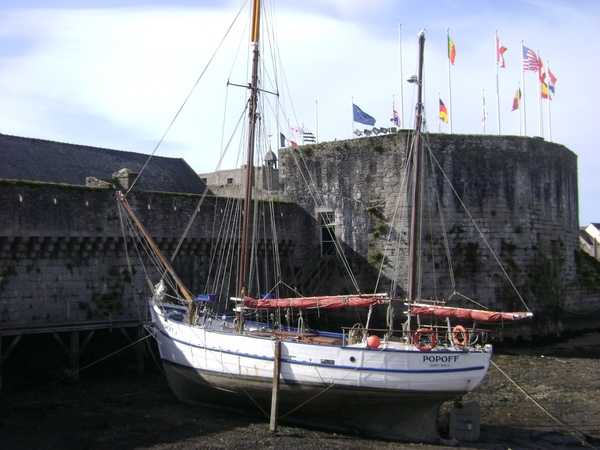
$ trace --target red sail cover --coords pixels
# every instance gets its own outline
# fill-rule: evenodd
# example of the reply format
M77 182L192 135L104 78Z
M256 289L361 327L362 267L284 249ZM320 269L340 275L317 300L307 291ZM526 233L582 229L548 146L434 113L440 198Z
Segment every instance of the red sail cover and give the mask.
M259 299L248 297L244 297L244 306L251 308L268 309L279 308L296 308L300 309L317 308L331 309L349 307L365 307L385 303L386 298L382 296L376 296L370 295L368 296L333 296L315 297L293 298Z
M477 322L496 323L500 322L521 320L521 319L533 317L533 314L529 312L500 312L449 307L440 306L416 305L411 307L411 314L418 315L426 315L447 318L455 318L472 320Z

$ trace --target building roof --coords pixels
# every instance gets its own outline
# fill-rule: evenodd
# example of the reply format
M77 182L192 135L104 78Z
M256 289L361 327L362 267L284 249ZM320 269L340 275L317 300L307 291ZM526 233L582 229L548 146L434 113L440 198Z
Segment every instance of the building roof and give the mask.
M94 177L102 179L111 179L113 174L121 169L126 168L139 173L150 155L88 146L62 143L38 139L12 136L0 134L0 179L10 179L59 183L86 186L86 177ZM139 189L156 191L201 194L205 191L205 184L189 165L182 159L154 156L145 168L138 185Z
M580 231L580 240L581 240L589 245L592 245L593 243L591 236L586 233L585 229L581 230Z

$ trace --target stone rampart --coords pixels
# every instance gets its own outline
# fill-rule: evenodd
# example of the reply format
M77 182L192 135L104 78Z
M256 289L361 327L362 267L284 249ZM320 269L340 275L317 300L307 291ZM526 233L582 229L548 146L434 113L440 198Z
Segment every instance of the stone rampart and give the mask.
M124 236L114 190L39 183L0 181L0 328L17 324L42 325L46 323L62 323L75 321L120 319L144 317L150 292L148 280L158 281L157 271L147 264L149 259L129 235ZM201 196L150 192L133 192L127 199L163 252L168 256L175 251L192 214L197 209ZM222 220L228 199L207 196L202 203L201 213L182 244L173 266L182 280L193 293L206 293L211 249L225 243L216 236L214 224ZM285 231L277 235L278 247L286 270L292 271L310 256L303 250L319 245L314 237L304 232L308 218L294 203L277 203L277 218L286 221ZM259 253L265 254L265 248L271 247L273 238L266 237L260 244ZM149 267L147 273L140 261Z

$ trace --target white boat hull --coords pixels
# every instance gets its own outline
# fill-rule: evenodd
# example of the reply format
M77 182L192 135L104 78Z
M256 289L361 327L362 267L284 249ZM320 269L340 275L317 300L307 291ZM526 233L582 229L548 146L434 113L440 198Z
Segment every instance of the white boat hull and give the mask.
M491 357L489 349L473 349L468 351L452 348L427 352L420 351L411 344L387 343L373 350L362 345L348 346L281 340L279 414L281 420L324 428L366 433L387 438L426 441L435 441L438 437L436 420L440 404L465 394L474 389L486 376ZM214 319L209 326L190 325L167 318L152 301L151 310L161 357L170 385L177 397L186 402L206 402L239 407L259 407L268 415L270 411L274 365L274 339L260 335L234 333L226 323Z

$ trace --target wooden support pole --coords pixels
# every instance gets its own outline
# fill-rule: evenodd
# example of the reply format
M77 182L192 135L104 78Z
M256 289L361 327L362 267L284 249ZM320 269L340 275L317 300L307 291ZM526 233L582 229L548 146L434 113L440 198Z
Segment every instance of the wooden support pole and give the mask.
M67 347L58 332L53 332L52 334L59 345L64 351L67 355L68 357L69 355L69 347ZM64 366L61 361L57 358L56 360L56 364L60 367L67 376L71 376L70 369Z
M274 364L273 377L272 400L271 406L270 427L270 432L277 432L278 408L279 385L280 383L281 357L281 341L277 339L274 343Z
M70 342L70 349L69 353L70 363L70 368L71 378L76 381L80 380L79 379L79 354L80 356L79 347L79 331L75 330L76 331L71 331Z
M76 381L79 379L79 331L70 331L70 342L68 348L60 336L57 332L53 332L53 335L59 344L63 349L67 355L69 360L69 364L68 368L63 367L64 372L71 378Z

